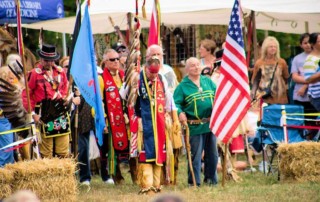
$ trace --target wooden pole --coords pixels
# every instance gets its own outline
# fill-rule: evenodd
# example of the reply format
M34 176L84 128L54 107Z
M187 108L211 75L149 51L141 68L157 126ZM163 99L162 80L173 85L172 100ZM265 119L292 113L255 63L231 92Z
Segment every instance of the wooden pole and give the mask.
M256 24L255 12L253 10L251 14L252 16L252 29L253 41L254 57L254 62L256 62L258 58L259 55L257 47L257 42L258 44L257 39Z
M225 187L225 183L227 172L226 168L227 160L227 156L228 144L225 144L224 158L223 163L223 165L222 172L223 170L222 175L223 173L222 180L222 187Z

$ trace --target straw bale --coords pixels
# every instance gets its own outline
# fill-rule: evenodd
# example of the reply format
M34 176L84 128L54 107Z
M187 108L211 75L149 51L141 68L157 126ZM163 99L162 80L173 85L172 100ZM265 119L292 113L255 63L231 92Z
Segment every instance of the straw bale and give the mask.
M0 168L0 200L6 197L7 197L12 194L11 186L10 185L12 182L14 178L13 177L13 172L9 170L2 168Z
M4 167L14 171L14 175L16 179L24 179L37 178L39 177L39 173L41 173L41 176L45 176L60 175L66 176L73 175L75 171L76 164L75 164L74 160L66 158L64 159L52 158L54 159L38 159L36 160L19 162L14 164L9 164Z
M278 148L278 152L280 156L280 161L279 165L281 180L288 180L307 181L320 182L320 143L314 142L301 142L303 143L287 144L280 144Z
M49 178L47 177L41 177L37 179L33 179L30 181L24 180L18 181L13 183L13 190L31 190L36 193L38 197L42 200L48 200L67 201L65 197L72 198L76 198L77 192L77 182L74 176L67 177L63 176L53 176Z
M54 158L52 159L41 159L30 161L19 162L11 165L7 165L6 168L14 172L14 180L12 184L12 191L23 190L30 190L37 194L37 195L41 200L54 201L75 201L78 190L77 189L77 181L75 176L76 162L72 159L60 159Z
M10 182L14 179L13 175L13 172L10 170L2 168L0 168L0 184L7 183L12 183Z

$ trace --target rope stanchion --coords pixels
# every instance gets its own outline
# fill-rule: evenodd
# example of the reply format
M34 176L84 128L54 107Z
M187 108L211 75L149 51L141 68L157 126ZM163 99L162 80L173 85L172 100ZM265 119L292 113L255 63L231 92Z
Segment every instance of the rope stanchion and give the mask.
M285 106L283 105L281 106L282 112L282 114L281 119L283 128L284 136L284 142L287 144L289 140L288 139L287 123L286 119L286 115Z
M29 127L24 127L26 128L13 129L1 132L0 131L0 135L5 135L6 134L18 132L26 130L29 130L31 128Z
M316 130L320 130L320 126L306 126L292 125L287 125L288 128L305 129Z
M294 118L288 117L285 119L290 120L297 120L308 121L319 122L320 120L318 119L310 119L298 118Z
M287 116L320 116L320 113L288 113Z

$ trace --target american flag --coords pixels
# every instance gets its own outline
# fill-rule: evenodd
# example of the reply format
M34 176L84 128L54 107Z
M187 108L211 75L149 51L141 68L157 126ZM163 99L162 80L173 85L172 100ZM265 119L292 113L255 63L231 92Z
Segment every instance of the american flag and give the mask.
M247 112L250 106L249 86L248 77L248 70L247 70L241 24L240 19L240 10L239 1L235 0L235 2L231 14L229 26L226 40L226 44L223 55L220 70L220 75L210 122L210 128L221 142L227 143Z

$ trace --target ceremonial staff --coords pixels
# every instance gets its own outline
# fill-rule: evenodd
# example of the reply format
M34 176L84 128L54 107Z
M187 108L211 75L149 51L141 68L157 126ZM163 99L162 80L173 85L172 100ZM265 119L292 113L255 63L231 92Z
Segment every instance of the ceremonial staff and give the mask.
M188 125L185 121L183 124L183 126L185 129L185 141L187 153L188 160L190 171L192 178L194 188L195 187L197 186L196 183L194 172L192 164L191 152L190 139L190 133Z
M26 78L27 78L27 74L25 66L24 49L23 38L22 34L21 21L20 4L20 0L16 0L16 5L17 23L17 33L18 47L18 51L21 58L22 66L24 67L23 70L24 75L25 79L25 87L27 98L27 111L30 116L31 114L31 104L30 99L28 82ZM31 115L29 118L31 119Z
M18 51L21 58L23 72L24 76L25 88L27 99L27 110L28 114L27 119L27 123L30 123L31 125L31 132L32 136L35 136L36 134L36 127L34 121L33 123L31 104L29 90L28 82L27 77L27 71L25 67L24 48L22 32L21 21L20 1L18 0L16 0L16 5L17 25L17 31ZM41 157L37 146L37 140L36 142L36 148L37 158ZM29 158L30 157L28 151L24 152L27 158ZM24 148L28 150L29 147ZM18 60L17 63L19 64Z

